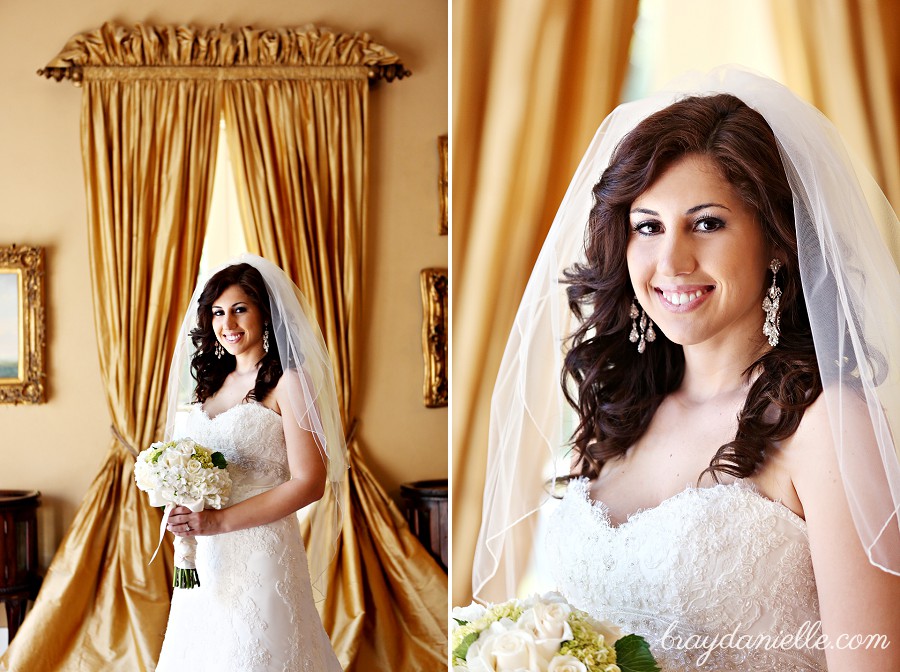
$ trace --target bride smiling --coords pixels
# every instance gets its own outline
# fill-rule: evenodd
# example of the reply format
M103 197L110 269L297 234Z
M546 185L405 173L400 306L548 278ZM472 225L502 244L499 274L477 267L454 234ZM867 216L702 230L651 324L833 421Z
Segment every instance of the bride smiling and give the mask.
M546 552L554 583L573 605L646 637L664 671L709 664L713 670L884 670L900 668L900 621L894 611L900 597L900 469L893 439L898 427L897 270L878 235L875 222L896 233L897 219L876 188L855 172L828 120L776 83L737 69L724 69L672 91L620 107L604 122L570 186L526 289L495 388L485 506L473 578L476 597L500 601L518 593L549 479L570 484L547 523Z
M330 486L337 503L345 472L345 449L330 359L316 323L309 317L299 290L279 268L259 256L245 255L218 269L197 286L181 328L169 382L169 412L166 438L187 437L226 456L233 487L228 507L196 512L177 506L168 519L168 530L178 536L197 537L196 565L203 582L194 588L175 590L157 671L208 670L340 672L341 668L315 607L315 592L333 555L340 522L319 513L314 520L324 526L321 537L331 539L330 548L304 548L296 512L315 503ZM192 409L179 432L174 428L180 394L190 374L195 382Z

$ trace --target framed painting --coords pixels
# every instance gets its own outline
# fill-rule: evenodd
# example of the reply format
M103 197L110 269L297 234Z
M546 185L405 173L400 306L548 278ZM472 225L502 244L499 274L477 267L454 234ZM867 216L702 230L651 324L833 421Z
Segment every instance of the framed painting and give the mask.
M45 402L44 350L45 346L44 303L44 248L12 245L0 247L0 404L36 404Z
M425 370L424 389L424 402L427 407L435 407L448 406L447 348L448 343L447 334L448 273L446 269L430 268L421 271L421 289L423 305L423 349Z
M440 235L448 235L449 213L448 191L449 187L448 170L448 135L441 135L438 139L439 167L439 200L440 214L439 231Z

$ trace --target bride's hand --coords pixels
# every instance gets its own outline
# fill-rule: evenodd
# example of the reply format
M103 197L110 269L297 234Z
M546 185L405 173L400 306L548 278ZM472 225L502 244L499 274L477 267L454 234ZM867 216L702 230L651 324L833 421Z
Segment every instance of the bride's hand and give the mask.
M222 532L219 517L220 512L213 509L193 513L186 507L180 506L174 508L168 519L167 526L168 531L181 537L214 535Z

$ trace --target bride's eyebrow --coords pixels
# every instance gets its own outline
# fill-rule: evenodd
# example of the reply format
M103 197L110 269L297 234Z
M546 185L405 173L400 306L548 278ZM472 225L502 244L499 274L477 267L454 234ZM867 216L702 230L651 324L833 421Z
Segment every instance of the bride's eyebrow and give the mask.
M730 208L722 204L713 202L705 203L694 206L685 211L685 214L693 214L703 209L713 207L721 208L730 212ZM647 208L635 208L630 211L630 214L645 214L658 217L660 213Z
M693 214L703 209L713 207L721 208L730 212L730 208L722 204L713 202L709 202L695 206L687 210L685 214Z
M240 301L233 304L232 303L232 307L235 307L241 305L246 305L246 302ZM210 307L214 309L217 308L222 309L222 306L220 306L216 304Z

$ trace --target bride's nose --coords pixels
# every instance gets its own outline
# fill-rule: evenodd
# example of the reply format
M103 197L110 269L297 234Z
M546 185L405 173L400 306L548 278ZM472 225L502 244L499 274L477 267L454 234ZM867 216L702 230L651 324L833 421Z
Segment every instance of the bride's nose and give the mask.
M696 267L696 259L690 237L677 232L665 235L659 250L657 265L658 270L663 276L672 277L693 272Z

